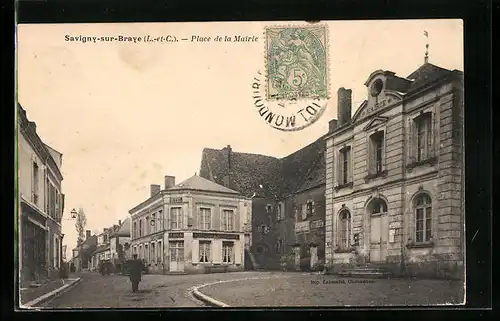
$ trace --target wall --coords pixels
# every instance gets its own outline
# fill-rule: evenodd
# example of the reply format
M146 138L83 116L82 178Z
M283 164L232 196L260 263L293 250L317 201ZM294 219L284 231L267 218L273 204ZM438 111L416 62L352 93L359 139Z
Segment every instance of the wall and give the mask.
M252 244L251 251L260 267L267 269L278 269L281 255L280 253L276 251L276 245L280 235L280 224L276 224L277 203L275 199L269 199L256 197L252 199ZM266 210L269 205L270 207L270 211Z

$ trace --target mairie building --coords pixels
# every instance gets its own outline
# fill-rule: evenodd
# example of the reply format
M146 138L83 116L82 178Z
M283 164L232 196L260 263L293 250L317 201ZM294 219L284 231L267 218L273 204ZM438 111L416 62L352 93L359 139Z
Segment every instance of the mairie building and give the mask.
M375 265L390 270L393 274L451 277L462 277L464 272L464 132L463 75L461 71L444 69L427 62L405 78L390 71L378 70L369 75L365 83L367 98L351 117L351 90L343 88L338 89L338 119L330 121L329 132L326 136L326 262L332 271L340 271L346 268L367 265Z

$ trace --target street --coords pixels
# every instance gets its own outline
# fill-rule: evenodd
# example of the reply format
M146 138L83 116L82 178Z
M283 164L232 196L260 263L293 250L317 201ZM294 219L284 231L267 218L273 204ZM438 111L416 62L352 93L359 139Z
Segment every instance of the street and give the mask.
M463 286L459 281L426 280L342 279L334 276L300 273L264 272L231 273L188 275L144 275L138 293L132 293L130 282L126 276L116 275L82 274L82 282L55 299L44 303L42 307L62 309L67 308L157 308L202 307L207 306L194 298L191 293L193 287L199 287L199 291L215 299L234 307L267 306L376 306L390 305L456 304L462 301Z

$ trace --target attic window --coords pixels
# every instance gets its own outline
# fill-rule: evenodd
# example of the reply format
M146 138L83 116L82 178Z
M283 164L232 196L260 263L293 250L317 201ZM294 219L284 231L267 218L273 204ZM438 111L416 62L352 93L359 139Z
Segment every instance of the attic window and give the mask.
M370 89L370 93L372 97L375 97L379 95L383 88L383 81L380 79L378 79L374 81Z

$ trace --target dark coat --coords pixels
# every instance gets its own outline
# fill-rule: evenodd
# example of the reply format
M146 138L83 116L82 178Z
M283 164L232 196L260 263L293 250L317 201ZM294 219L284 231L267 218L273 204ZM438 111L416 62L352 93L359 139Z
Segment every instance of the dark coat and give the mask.
M141 260L135 259L137 260L130 260L128 263L128 267L129 277L131 281L141 281L141 277L143 268L143 264Z

